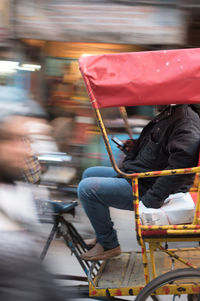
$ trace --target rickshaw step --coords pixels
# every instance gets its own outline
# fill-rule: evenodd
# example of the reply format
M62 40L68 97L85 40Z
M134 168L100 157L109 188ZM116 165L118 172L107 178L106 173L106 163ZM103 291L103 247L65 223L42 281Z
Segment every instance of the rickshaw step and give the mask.
M144 272L141 252L121 252L120 256L109 259L103 262L99 271L97 275L94 280L95 286L98 289L107 287L112 288L116 288L144 286L145 284ZM174 269L185 268L184 264L178 261L172 261L171 257L164 253L160 251L155 251L155 258L157 275L161 275L171 270L173 264ZM179 250L175 253L185 260L190 261L194 265L200 267L200 251L198 247L197 249L185 250ZM148 262L150 263L150 255L148 252ZM149 265L150 274L151 276L151 263Z

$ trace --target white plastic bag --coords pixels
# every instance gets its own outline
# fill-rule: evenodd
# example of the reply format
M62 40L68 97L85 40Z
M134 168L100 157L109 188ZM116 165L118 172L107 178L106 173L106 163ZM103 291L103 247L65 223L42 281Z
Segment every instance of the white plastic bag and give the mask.
M165 200L164 204L161 208L157 209L149 208L145 207L141 201L139 205L140 220L142 224L147 225L163 225L192 223L194 217L195 209L195 205L191 196L190 193L186 192L188 193L178 193L169 195L169 197Z

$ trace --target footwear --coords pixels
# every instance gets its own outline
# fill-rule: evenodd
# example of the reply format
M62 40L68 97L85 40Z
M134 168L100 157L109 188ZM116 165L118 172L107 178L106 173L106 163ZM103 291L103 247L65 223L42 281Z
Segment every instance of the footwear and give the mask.
M118 246L115 248L108 250L104 250L103 246L101 244L97 243L96 244L92 249L87 252L80 255L81 258L87 261L91 261L106 260L106 259L120 255L121 251L120 246Z
M84 240L85 243L89 249L93 248L96 244L96 238L92 238L94 239L88 239Z

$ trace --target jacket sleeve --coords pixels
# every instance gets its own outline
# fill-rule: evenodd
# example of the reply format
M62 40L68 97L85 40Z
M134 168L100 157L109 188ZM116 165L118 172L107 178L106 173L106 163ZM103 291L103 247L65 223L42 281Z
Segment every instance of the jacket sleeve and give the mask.
M171 132L166 149L169 156L168 165L165 169L167 170L172 169L194 167L197 165L198 159L200 139L199 137L200 129L200 122L191 122L191 120L186 119L178 124ZM180 188L185 186L188 187L192 185L194 177L194 175L176 175L172 176L164 176L158 177L153 185L146 193L141 199L143 203L146 207L153 208L160 208L163 204L165 199L171 194L177 192Z

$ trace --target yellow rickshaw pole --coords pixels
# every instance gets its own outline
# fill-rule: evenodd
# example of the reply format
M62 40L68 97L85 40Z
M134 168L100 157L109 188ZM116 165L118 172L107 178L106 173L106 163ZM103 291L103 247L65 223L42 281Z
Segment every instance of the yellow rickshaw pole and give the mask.
M125 124L126 129L128 134L131 140L132 139L133 139L132 135L132 131L128 122L128 118L127 113L125 107L120 107L119 109L121 116L122 117Z

